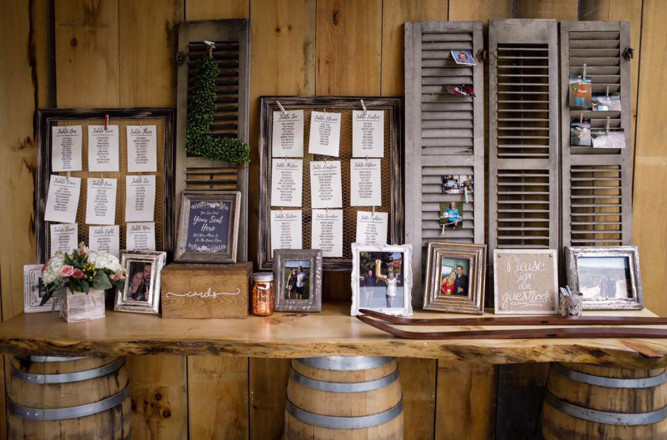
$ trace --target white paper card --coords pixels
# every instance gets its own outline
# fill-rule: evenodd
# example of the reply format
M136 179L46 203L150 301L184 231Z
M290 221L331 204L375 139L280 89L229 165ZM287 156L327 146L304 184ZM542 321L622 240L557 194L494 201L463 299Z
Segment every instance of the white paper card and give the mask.
M50 256L52 257L58 251L69 253L74 249L78 248L78 225L74 223L75 224L50 224L50 245L51 249Z
M388 218L388 213L375 212L377 213L357 211L356 243L367 245L387 245Z
M113 225L115 222L117 183L117 179L113 178L88 178L87 183L86 224L103 225Z
M341 120L341 113L331 113L317 112L313 111L311 114L311 120L309 142L309 153L339 157Z
M149 250L153 251L156 250L155 239L155 222L142 222L140 223L127 223L126 230L126 250Z
M89 226L89 249L92 251L103 251L118 257L120 253L120 248L119 244L120 240L119 225L114 225L112 226Z
M351 159L350 164L350 206L381 206L381 194L382 190L381 181L381 159Z
M353 157L373 157L380 158L384 157L384 111L353 111Z
M312 228L311 249L321 249L323 257L343 257L343 210L320 210L312 209Z
M88 127L88 167L89 171L97 172L110 171L119 171L119 125L108 125L106 132L103 125L92 125Z
M157 151L156 147L157 141L157 129L155 125L147 126L127 126L127 162L128 172L157 172Z
M51 152L52 162L52 172L71 171L78 171L82 170L82 126L52 126L52 148Z
M149 222L154 221L155 198L156 186L156 179L154 175L149 176L126 176L126 188L125 219L126 222Z
M272 148L272 153L273 157L304 157L304 114L303 110L287 111L288 112L277 111L273 113Z
M81 182L81 178L51 175L44 218L45 221L65 223L75 223L80 194Z
M293 159L289 160L283 159L273 159L272 163L271 206L294 207L302 207L303 178L303 159Z
M278 249L302 249L302 210L271 210L271 255L273 255L273 250Z
M341 161L314 161L310 163L311 204L312 209L323 208L342 208Z

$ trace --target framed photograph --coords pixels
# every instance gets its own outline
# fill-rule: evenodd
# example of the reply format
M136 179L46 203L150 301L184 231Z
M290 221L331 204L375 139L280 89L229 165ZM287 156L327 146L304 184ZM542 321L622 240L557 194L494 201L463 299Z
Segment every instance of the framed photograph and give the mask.
M413 249L411 244L397 245L363 245L356 243L352 243L352 256L353 260L352 279L352 301L351 316L356 316L360 308L366 308L376 310L386 314L405 316L412 316L411 292L413 283L412 268L411 262Z
M434 242L429 242L427 250L427 261L424 300L424 309L460 313L483 314L486 269L486 245Z
M274 251L273 259L274 263L274 278L276 293L275 311L321 312L322 250L294 250L280 249Z
M26 313L45 312L54 310L53 307L53 303L54 299L52 298L46 303L40 307L41 300L46 293L46 289L38 286L42 283L42 264L37 265L24 265L24 312ZM60 310L60 304L56 304L55 310Z
M177 244L174 258L175 262L196 263L236 263L241 192L235 191L185 191L182 195Z
M558 296L557 251L548 249L504 249L494 251L494 305L496 314L535 315L558 314Z
M583 293L583 310L610 310L643 309L643 302L638 250L636 246L616 246L614 247L565 247L565 254L567 277L567 281L572 290Z
M121 253L121 265L126 271L126 279L123 288L117 290L114 310L119 311L157 314L159 310L161 273L166 261L166 252L154 251L123 251Z

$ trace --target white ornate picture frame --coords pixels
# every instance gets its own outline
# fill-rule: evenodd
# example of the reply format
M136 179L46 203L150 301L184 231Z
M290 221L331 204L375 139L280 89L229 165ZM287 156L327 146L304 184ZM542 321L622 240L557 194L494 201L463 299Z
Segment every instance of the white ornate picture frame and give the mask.
M24 313L46 312L54 310L60 310L60 303L56 304L55 309L53 307L54 298L49 299L45 304L40 306L41 299L39 285L42 279L42 264L36 265L24 265Z

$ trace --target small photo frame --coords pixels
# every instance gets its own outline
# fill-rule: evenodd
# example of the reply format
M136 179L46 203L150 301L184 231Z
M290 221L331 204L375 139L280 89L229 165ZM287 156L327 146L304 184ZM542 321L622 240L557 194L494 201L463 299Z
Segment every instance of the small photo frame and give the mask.
M184 191L182 195L177 245L173 261L188 263L236 263L241 193L237 191Z
M593 148L611 148L620 149L626 147L624 129L616 128L608 131L604 129L595 130L591 132L592 144Z
M570 127L570 146L586 146L590 147L592 145L591 140L591 126L590 121L576 122L572 120Z
M130 251L122 250L121 255L121 265L126 271L126 279L122 289L117 289L114 309L115 311L157 314L159 310L161 273L166 261L166 252L156 251Z
M452 58L456 64L473 66L477 64L471 50L457 50L453 49L450 51Z
M572 109L587 110L592 108L592 84L590 78L584 78L580 75L576 76L571 74L569 81L569 108Z
M54 310L53 305L54 297L50 298L45 304L40 306L41 300L46 293L46 289L43 285L40 289L40 284L42 284L42 265L24 265L24 312L27 313L46 312ZM60 304L56 304L55 310L60 310Z
M446 194L472 194L474 190L474 179L472 175L446 175L442 177L442 192Z
M453 201L449 202L440 202L439 219L439 223L443 230L457 230L463 228L463 214L464 206L463 202L456 202Z
M361 308L372 309L386 314L402 316L412 316L411 296L413 281L412 267L411 263L413 249L411 244L397 245L364 245L357 243L352 243L352 299L351 316L356 316Z
M276 299L275 310L281 312L321 312L322 260L322 250L299 250L277 249L273 253L274 265L274 278L276 293Z
M434 242L429 242L427 250L427 261L424 297L424 309L458 313L483 314L486 271L486 245Z
M621 102L619 94L614 94L610 95L592 95L592 111L621 111Z
M636 310L643 309L643 301L638 249L634 246L616 246L614 247L565 247L565 254L567 277L567 281L572 290L583 294L583 310Z

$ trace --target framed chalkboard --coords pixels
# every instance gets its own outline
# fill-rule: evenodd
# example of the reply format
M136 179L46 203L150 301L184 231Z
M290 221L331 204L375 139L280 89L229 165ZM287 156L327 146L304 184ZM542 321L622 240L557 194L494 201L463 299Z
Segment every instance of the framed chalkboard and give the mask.
M236 263L241 192L235 191L185 191L182 195L177 245L174 260L178 262L203 263Z

